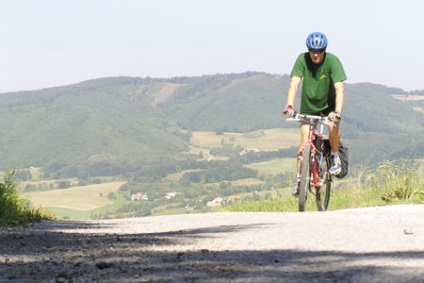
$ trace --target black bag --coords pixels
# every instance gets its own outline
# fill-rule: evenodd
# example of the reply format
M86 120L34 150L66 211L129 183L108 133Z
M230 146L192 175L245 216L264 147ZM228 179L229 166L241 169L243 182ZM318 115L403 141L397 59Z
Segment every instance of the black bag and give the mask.
M348 173L349 157L349 151L347 146L345 145L340 141L338 154L341 162L341 170L340 174L334 176L340 179L344 178ZM327 150L328 156L331 152L331 147L330 143L328 139L325 139L324 142L325 142L325 146Z
M341 162L341 170L340 174L336 175L335 176L340 179L345 177L348 173L349 157L349 152L348 147L341 142L340 141L338 154Z

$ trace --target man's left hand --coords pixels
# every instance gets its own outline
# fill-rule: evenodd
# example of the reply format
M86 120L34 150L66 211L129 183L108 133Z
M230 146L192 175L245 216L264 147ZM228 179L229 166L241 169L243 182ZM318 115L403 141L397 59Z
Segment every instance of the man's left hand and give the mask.
M341 114L337 112L332 112L328 115L328 119L329 117L330 121L335 122L337 122L341 120L342 118Z

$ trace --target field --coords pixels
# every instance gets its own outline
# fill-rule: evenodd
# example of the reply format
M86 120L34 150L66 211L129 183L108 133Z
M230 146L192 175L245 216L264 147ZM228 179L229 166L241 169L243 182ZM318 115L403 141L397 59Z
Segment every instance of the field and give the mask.
M213 132L199 131L193 132L191 143L196 150L203 153L205 158L209 159L213 158L208 153L210 149L219 147L223 144L228 144L239 145L243 148L246 149L262 151L275 151L279 149L297 146L300 136L299 131L296 127L295 129L269 129L245 133L226 133L219 135ZM274 159L269 161L251 164L246 167L258 170L260 174L275 175L287 171L293 171L296 165L295 157L291 158L286 158Z
M74 210L79 211L88 211L112 204L112 201L108 199L108 194L116 192L116 191L127 182L120 181L122 182L114 182L99 184L67 188L68 189L58 189L47 191L28 193L26 195L36 207L40 206L46 208L57 208Z
M283 172L287 172L294 171L296 167L296 159L294 158L278 158L280 159L275 159L263 162L256 163L245 166L252 169L258 170L259 173L267 175L276 175Z
M268 151L277 150L283 148L287 148L297 144L299 139L299 129L268 129L245 133L231 133L217 134L213 132L201 131L194 131L190 141L192 146L199 148L208 149L216 148L221 146L224 144L230 144L239 145L244 148L251 149L256 149L260 151Z
M226 159L226 157L213 156L209 154L211 149L220 147L225 144L230 144L236 146L241 146L243 149L259 151L275 151L280 149L298 145L300 135L298 129L265 129L267 130L262 130L245 133L234 133L228 132L221 134L216 134L215 132L201 131L197 131L193 132L190 142L190 153L197 154L201 152L205 160L218 159Z
M126 183L125 181L115 182L110 181L106 183L83 186L74 186L79 183L77 179L66 179L72 186L65 189L59 189L58 184L59 180L43 180L38 178L39 174L32 173L32 175L38 177L23 183L23 185L43 186L50 189L45 191L31 192L25 194L35 207L41 207L46 208L53 212L59 218L70 218L75 219L88 218L111 209L118 209L125 201L119 196L117 200L109 200L108 195L115 192ZM217 134L213 132L197 131L193 132L191 140L191 145L192 153L197 153L202 152L204 158L208 159L215 158L221 158L209 154L210 149L221 147L224 144L231 144L235 146L239 146L245 149L261 151L275 151L282 148L286 148L297 145L299 137L298 129L291 129L287 130L277 129L269 129L245 133L229 133ZM280 158L268 161L248 165L248 167L258 170L261 174L270 175L275 175L287 171L292 171L295 167L295 158ZM230 182L234 187L241 186L260 185L262 181L255 179L244 179ZM189 170L169 175L164 180L170 182L179 182L184 173L193 171ZM181 208L175 206L174 210L180 212Z

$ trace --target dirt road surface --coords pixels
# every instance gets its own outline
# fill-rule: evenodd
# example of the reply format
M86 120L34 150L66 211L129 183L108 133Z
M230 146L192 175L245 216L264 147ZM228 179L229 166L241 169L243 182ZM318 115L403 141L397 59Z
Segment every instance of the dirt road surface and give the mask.
M99 221L60 221L39 223L26 227L0 229L0 282L244 282L424 282L424 205L399 205L394 206L321 212L291 213L211 213L152 217Z

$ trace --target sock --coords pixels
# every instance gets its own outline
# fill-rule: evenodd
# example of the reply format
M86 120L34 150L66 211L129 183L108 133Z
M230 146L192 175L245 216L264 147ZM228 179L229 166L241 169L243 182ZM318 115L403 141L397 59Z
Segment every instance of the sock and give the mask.
M336 157L338 156L338 152L331 152L331 156Z

